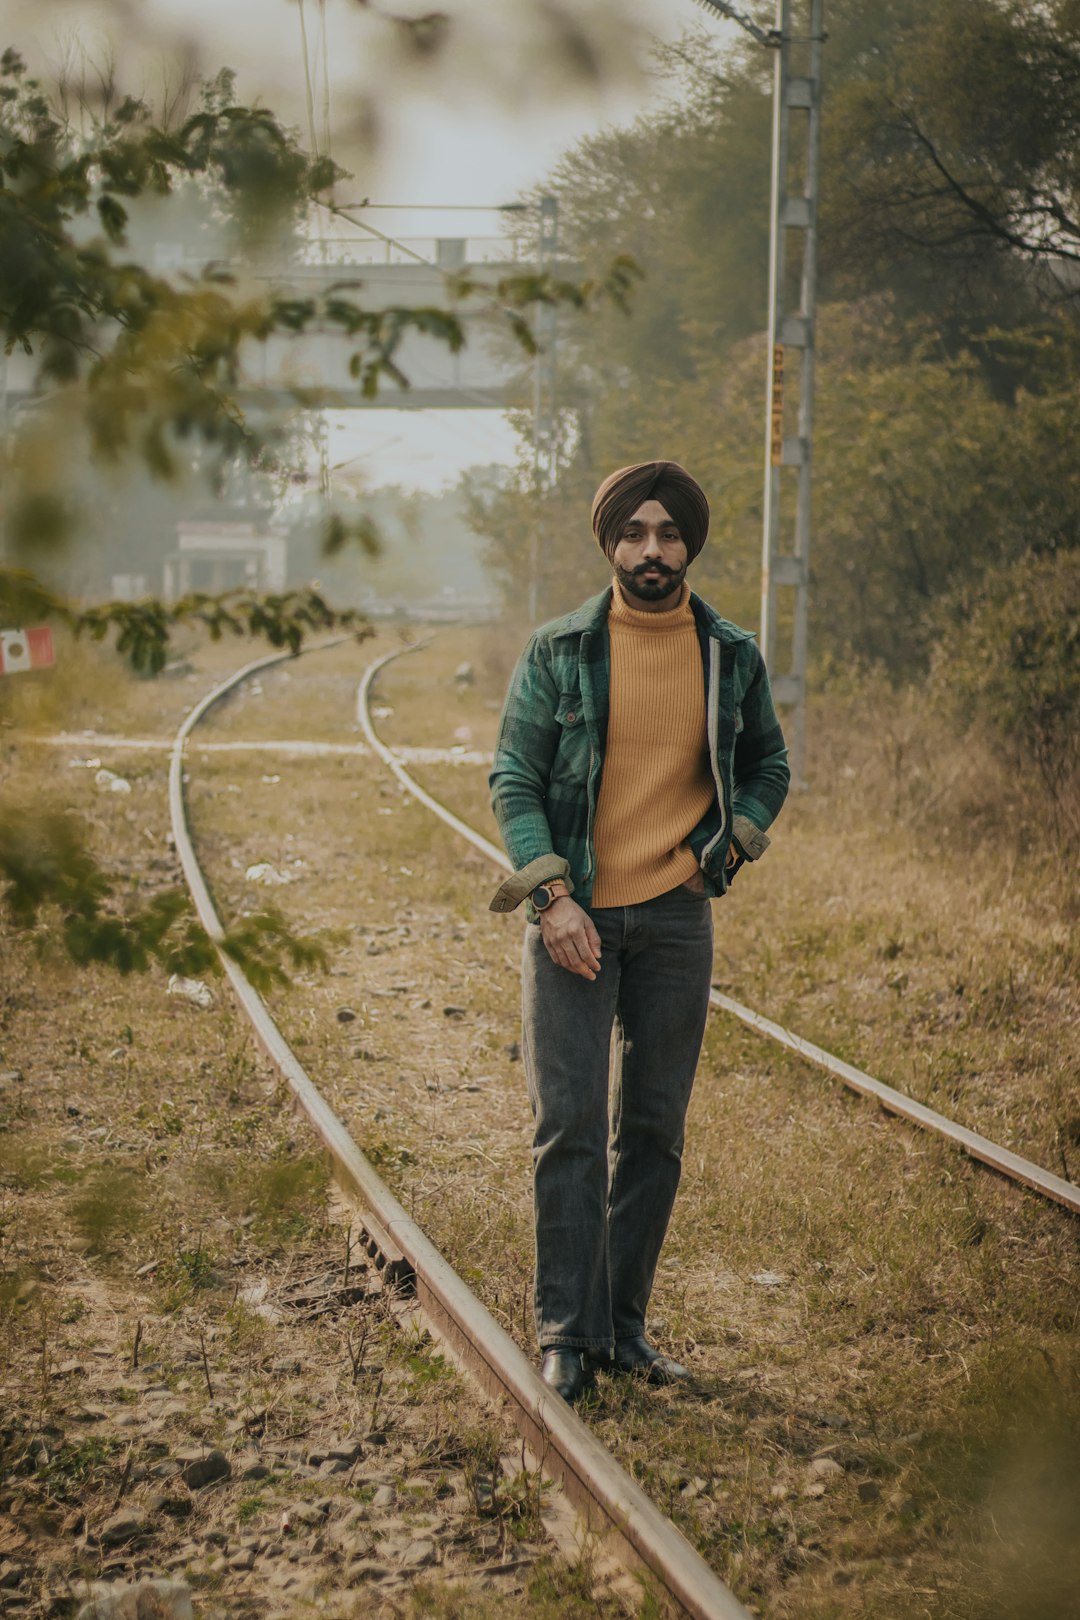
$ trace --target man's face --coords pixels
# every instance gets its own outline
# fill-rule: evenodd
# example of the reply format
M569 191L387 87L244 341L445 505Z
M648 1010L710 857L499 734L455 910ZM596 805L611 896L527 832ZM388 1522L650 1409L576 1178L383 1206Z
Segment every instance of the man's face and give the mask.
M677 525L660 502L654 499L645 502L626 522L613 554L614 569L622 591L642 607L669 606L668 598L681 589L688 563L687 549Z

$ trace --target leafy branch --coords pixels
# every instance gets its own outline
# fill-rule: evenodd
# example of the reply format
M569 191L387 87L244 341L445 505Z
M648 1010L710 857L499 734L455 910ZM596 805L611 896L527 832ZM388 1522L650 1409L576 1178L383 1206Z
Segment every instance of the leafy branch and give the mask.
M228 633L241 637L259 638L297 655L309 634L344 629L362 640L372 632L362 613L354 609L334 610L316 588L309 586L285 592L260 594L240 588L217 596L193 592L170 604L151 597L136 602L118 601L77 608L37 580L29 571L0 567L0 621L13 625L45 620L63 623L76 636L101 642L114 630L116 651L139 673L158 674L165 666L172 631L180 625L198 625L216 642ZM373 544L370 528L363 529L367 544ZM344 534L335 542L340 547L348 536Z
M1026 261L1043 271L1042 282L1067 296L1075 296L1074 265L1080 257L1080 181L1076 161L1080 113L1080 32L1075 5L1056 0L1035 7L1011 0L950 0L900 29L894 62L883 75L868 67L841 88L828 139L837 155L843 152L842 184L834 206L840 231L837 254L864 262L868 251L884 257L900 245L945 260L982 265L993 247L1015 263Z
M137 670L157 674L164 666L170 632L176 625L195 624L205 629L213 641L219 641L226 633L264 640L297 655L309 633L341 629L353 631L359 640L372 633L362 614L354 609L336 610L311 586L282 593L259 594L241 590L213 596L195 592L169 605L153 599L135 603L115 602L85 608L74 614L71 621L75 636L87 634L95 641L103 640L111 627L117 630L116 649Z
M15 929L32 933L41 951L57 936L67 955L79 965L97 963L124 973L144 972L153 966L187 977L218 975L222 972L217 948L195 916L187 893L179 888L164 889L139 906L123 906L116 898L114 881L102 870L87 847L74 816L64 813L5 809L0 815L0 912ZM261 992L289 980L283 961L295 969L326 968L326 951L317 939L292 934L279 911L269 907L244 919L223 937L222 948L243 970ZM50 925L58 914L59 928Z
M260 471L277 471L282 414L247 414L244 360L253 348L273 339L323 333L346 343L349 374L369 401L386 381L407 389L399 351L409 333L431 337L457 354L467 339L458 309L430 305L365 308L358 278L341 280L312 295L253 285L244 266L265 254L317 204L339 213L328 193L343 173L326 157L310 157L269 109L236 105L228 70L204 87L200 107L174 130L157 126L144 103L130 96L84 137L56 114L15 50L0 57L0 316L6 353L19 349L37 359L37 385L64 417L64 430L82 429L94 460L107 465L135 452L156 479L172 479L201 450L211 479L237 461ZM25 414L5 453L9 489L4 517L9 538L22 551L64 539L74 528L75 514L55 471L56 426L37 408ZM208 260L201 272L168 279L136 260L127 248L134 203L185 193L198 198L200 219L232 224L239 260ZM451 294L501 317L528 354L536 351L527 311L538 304L567 303L580 309L603 298L625 308L637 271L625 256L585 283L531 273L503 278L494 288L476 278L447 278ZM333 399L326 389L294 386L280 391L293 405L310 410Z
M261 911L246 917L226 933L221 943L223 951L240 967L257 990L264 994L276 985L288 985L289 975L282 965L283 958L294 971L316 968L325 972L329 964L324 946L315 938L292 934L280 912L275 907L266 907Z

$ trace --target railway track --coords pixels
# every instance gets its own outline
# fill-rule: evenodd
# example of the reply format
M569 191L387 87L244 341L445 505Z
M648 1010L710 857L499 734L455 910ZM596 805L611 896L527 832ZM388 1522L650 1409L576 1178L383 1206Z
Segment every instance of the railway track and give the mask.
M336 1179L362 1206L368 1253L389 1281L413 1292L431 1328L488 1393L508 1410L537 1467L560 1485L586 1527L632 1571L640 1576L666 1611L698 1620L746 1620L748 1611L571 1410L542 1383L534 1367L439 1252L377 1174L305 1070L260 997L235 963L222 953L223 968L265 1051L284 1077L329 1153ZM169 770L169 804L176 849L200 919L212 938L220 942L224 931L193 845L184 795L184 747L201 720L245 680L291 656L277 653L250 662L208 693L185 718L174 739ZM311 651L326 651L342 637Z
M375 1252L375 1259L392 1268L391 1275L407 1279L415 1277L418 1296L426 1303L433 1326L437 1329L441 1328L448 1343L452 1345L463 1359L475 1357L476 1345L469 1341L469 1323L458 1318L456 1322L452 1319L453 1300L448 1301L441 1289L445 1274L440 1268L439 1258L428 1242L426 1246L424 1235L396 1201L391 1198L389 1207L378 1202L377 1198L370 1195L381 1189L386 1192L379 1178L374 1174L369 1163L358 1154L348 1132L336 1118L308 1077L282 1037L275 1032L278 1045L276 1051L266 1036L260 1037L288 1077L300 1101L314 1118L328 1145L338 1170L338 1177L347 1187L351 1187L361 1201L366 1204L371 1213L372 1239L371 1247ZM592 1481L588 1478L582 1478L580 1473L566 1467L566 1459L555 1452L553 1441L560 1426L559 1420L566 1413L564 1408L557 1415L546 1409L539 1411L541 1426L538 1436L536 1424L538 1413L534 1406L532 1416L533 1428L530 1432L527 1427L529 1420L527 1415L522 1421L523 1431L532 1435L530 1447L534 1460L543 1457L546 1449L547 1472L556 1478L561 1477L565 1480L567 1499L575 1502L585 1521L602 1531L606 1528L610 1537L627 1563L632 1567L651 1572L651 1578L657 1589L664 1592L666 1606L677 1612L690 1613L745 1613L739 1606L729 1607L735 1601L728 1590L719 1583L715 1575L710 1575L710 1579L719 1587L719 1606L694 1607L695 1597L685 1592L680 1593L664 1587L662 1569L664 1554L661 1546L659 1558L654 1557L652 1552L643 1553L638 1537L638 1526L633 1517L626 1512L625 1499L620 1497L617 1487L607 1506L598 1505L594 1496L590 1496ZM366 718L369 729L367 739L368 746L381 758L398 781L401 791L400 795L391 795L389 801L385 796L388 791L387 786L377 790L384 795L383 804L393 802L398 808L392 811L388 808L378 811L380 815L398 814L408 817L407 841L401 851L413 866L417 864L412 855L407 852L410 847L418 850L417 841L425 836L418 830L424 825L421 813L417 808L407 812L404 807L412 800L405 797L405 791L451 827L457 835L468 839L479 856L501 866L505 859L501 851L450 812L414 781L398 755L390 751L375 732L367 712L367 700L380 667L384 667L389 658L378 661L377 667L370 667L366 673L357 697L357 721L362 727ZM1065 1228L1059 1224L1055 1227L1047 1225L1047 1218L1045 1214L1040 1215L1036 1205L1044 1199L1054 1197L1044 1192L1030 1178L1028 1172L1033 1171L1040 1176L1047 1175L1038 1166L1032 1165L1016 1156L1009 1156L1016 1158L1023 1174L1010 1176L1010 1165L1004 1161L999 1167L1003 1175L1031 1187L1042 1194L1040 1199L1027 1199L1018 1205L1003 1188L996 1192L994 1187L1000 1185L998 1177L980 1178L971 1170L965 1172L964 1183L973 1191L981 1181L984 1192L979 1198L988 1214L991 1207L1003 1210L1006 1206L1016 1212L1022 1208L1028 1211L1026 1219L1029 1225L1041 1219L1043 1231L1055 1230L1064 1234ZM212 693L190 716L182 729L185 737L189 737L200 721L227 692L259 670L277 661L276 656L268 659L262 659L238 672ZM864 1135L868 1140L872 1138L883 1144L888 1141L914 1143L915 1139L910 1134L891 1131L882 1119L875 1128L871 1118L868 1123L865 1111L859 1110L848 1115L848 1127L852 1133L858 1132L860 1141ZM495 1376L485 1355L481 1355L478 1359L473 1359L471 1364L484 1387L503 1397L510 1407L514 1407L517 1397L510 1383ZM816 1053L826 1061L820 1066L828 1068L830 1061L839 1064L840 1060L831 1058L830 1054L808 1046L790 1032L773 1026L788 1039L778 1042L795 1056L809 1058L814 1062ZM751 1046L758 1043L764 1051L776 1040L770 1029L761 1027L766 1021L758 1022L760 1016L747 1008L740 1008L741 1013L747 1015L740 1020L750 1030L755 1030L755 1035L745 1037ZM183 763L178 751L182 749L184 738L179 737L173 752L171 798L175 801L182 786ZM396 839L402 836L397 832L389 845L384 837L381 841L382 859L390 864L375 869L384 873L406 872L407 868L397 866L398 854L388 854L389 849L397 849ZM519 1382L518 1395L523 1391L524 1381L531 1379L535 1383L535 1374L527 1359L507 1340L513 1355L517 1357L517 1371L514 1376ZM569 1442L572 1451L579 1429L609 1464L611 1460L602 1447L597 1446L595 1437L579 1423L573 1414L566 1414L570 1424ZM623 1455L629 1456L632 1466L637 1470L639 1466L638 1457L632 1447L628 1448L623 1445L617 1427L608 1422L608 1441ZM689 1567L688 1556L690 1549L682 1537L673 1532L677 1548L676 1561L684 1570ZM905 1155L927 1151L903 1146L889 1150L887 1157L889 1162L903 1162ZM485 1322L483 1338L485 1346L496 1342L496 1336L501 1330L486 1327L486 1323L491 1321L481 1305L479 1320ZM428 893L433 894L430 884L437 876L439 860L445 865L446 858L445 853L438 857L432 850L431 870L427 875ZM722 1382L735 1398L735 1411L748 1411L748 1404L738 1399L737 1386L726 1376ZM940 1171L948 1176L947 1166L952 1156L931 1151L931 1156L927 1162L938 1165ZM943 1119L943 1116L935 1116L931 1110L926 1110L931 1122L930 1134L964 1147L963 1141L958 1142L950 1133L934 1131L932 1127L934 1119ZM424 1277L415 1265L414 1254L419 1254L422 1268L431 1263L430 1275L434 1285L430 1291L425 1292L427 1286ZM664 1429L664 1412L649 1413L649 1421L655 1420L659 1426L652 1445L663 1444L660 1437ZM712 1430L712 1420L707 1406L701 1410L701 1434L706 1437ZM388 983L395 977L401 977L402 968L388 968L381 981L376 978L375 983ZM488 1287L485 1290L486 1297L493 1302L496 1309L502 1309L503 1300ZM478 939L482 933L486 940L489 931L483 922L483 911L477 913ZM414 885L411 874L406 885L399 877L393 880L403 895ZM436 1228L442 1229L439 1215L435 1213L434 1206L428 1203L428 1219L432 1220ZM478 862L473 865L469 886L475 895L479 866ZM590 1415L590 1421L595 1423L603 1432L605 1421L604 1412ZM377 1131L371 1136L369 1127L365 1127L365 1141L372 1141L373 1150L378 1147ZM706 1537L701 1543L711 1558L716 1556L713 1550L715 1543ZM379 823L388 835L391 827L405 829L405 822ZM984 1142L999 1155L1006 1152L984 1138L977 1138L974 1133L968 1133L978 1141ZM870 1090L876 1084L870 1076L860 1076L859 1071L854 1070L855 1076L870 1082L870 1087L857 1086L858 1090ZM794 1415L802 1423L806 1414L794 1411L789 1404L785 1423ZM726 1020L728 1010L723 999L717 996L717 1009ZM651 1512L669 1532L672 1528L656 1509L652 1507ZM335 1094L341 1101L334 1106L342 1106L347 1095L351 1098L352 1092L341 1092L340 1085ZM447 992L445 1000L462 1000L443 980ZM827 1099L833 1088L819 1088L815 1094L820 1099ZM375 1088L375 1102L388 1095L387 1087ZM467 954L467 947L450 946L452 956ZM1060 1184L1072 1198L1077 1191L1067 1181ZM799 1400L799 1381L797 1377L794 1386L796 1407L802 1404ZM374 878L377 893L382 894L385 880ZM412 1196L410 1176L405 1178L405 1184L411 1189L401 1194L411 1200ZM310 1025L305 1023L298 1027L293 1021L289 1025L299 1036L300 1028L309 1029ZM793 1085L800 1066L793 1063L790 1067ZM1062 1206L1076 1208L1063 1198L1054 1198L1054 1202ZM366 751L362 744L352 750L359 756L365 755ZM310 798L312 804L321 803L321 791ZM543 1386L539 1386L541 1400L550 1400ZM826 1433L817 1444L834 1439L834 1435ZM376 996L388 994L387 989L375 989L372 993ZM369 982L368 969L364 968L362 982ZM835 1104L823 1104L827 1108L832 1108L834 1118L842 1118L835 1114ZM414 958L411 972L417 974L418 961ZM509 1011L504 1007L500 1015L504 1023ZM370 1096L370 1080L375 1077L369 1069L368 1074L369 1091L365 1094ZM961 1128L948 1121L943 1122L958 1132ZM340 1158L335 1151L335 1126L338 1134L336 1144L340 1152ZM462 1253L452 1238L453 1253ZM758 1036L770 1036L769 1041L756 1041ZM669 1501L661 1488L660 1501ZM614 1527L611 1508L612 1500L615 1504ZM657 1495L655 1479L651 1479L651 1487ZM406 910L404 916L412 921L412 913ZM332 1077L336 1070L333 1065L327 1072ZM677 1457L682 1454L677 1450L668 1454ZM182 841L178 836L178 846L183 854ZM213 932L218 925L211 920L210 925ZM632 1483L623 1475L619 1476L628 1485ZM794 1102L793 1106L802 1107L802 1100ZM330 1049L324 1048L326 1057L331 1057ZM528 1390L524 1389L527 1407L529 1396ZM427 910L430 928L431 906ZM894 1095L906 1102L911 1099L903 1099L900 1093ZM887 1600L883 1599L886 1607L881 1611L885 1613L888 1607ZM477 1089L471 1085L464 1088L471 1091ZM440 1265L450 1271L443 1259ZM725 1547L722 1556L727 1559L728 1553ZM721 1365L728 1359L725 1354L721 1359ZM640 1499L640 1493L633 1487L636 1497ZM506 967L510 967L510 958L508 953ZM442 1002L433 1011L438 1014ZM451 1308L451 1316L448 1320L448 1304ZM744 1056L743 1063L753 1061ZM769 1067L768 1060L763 1059L764 1066ZM335 695L334 702L340 702L340 697ZM432 1021L432 1014L427 1014L427 1020ZM690 1522L684 1514L682 1522ZM290 823L299 829L299 822ZM393 959L386 956L385 961L389 963ZM426 981L421 968L422 983ZM845 1451L851 1446L849 1441L845 1446ZM200 753L204 744L198 743ZM407 974L411 969L405 966L404 970ZM237 792L237 788L233 787L228 791ZM736 1433L740 1420L736 1419ZM1009 1241L1020 1241L1010 1236ZM694 1534L698 1533L696 1520ZM212 744L207 751L213 753ZM264 778L265 782L277 778ZM337 1074L341 1075L342 1071L337 1067ZM725 1034L725 1044L730 1038ZM898 1428L897 1435L902 1434L902 1430ZM816 1418L811 1418L813 1422L821 1421ZM404 1032L406 1026L398 1026ZM379 799L375 798L374 803L378 805ZM470 1129L466 1122L464 1130ZM249 854L248 859L254 858L253 854ZM369 902L371 893L369 888L368 892ZM444 1022L440 1016L438 1023ZM645 1500L645 1508L650 1508ZM399 1081L406 1077L398 1076ZM992 1159L984 1162L994 1163ZM376 1008L381 1003L375 1002ZM1015 1213L1010 1219L1015 1220ZM1010 1232L1015 1229L1010 1225ZM858 1455L857 1446L854 1454ZM511 1077L507 1074L508 1083ZM908 1427L912 1427L909 1419ZM295 696L295 686L292 690Z
M1080 1187L930 1108L714 988L710 992L711 1005L841 1081L848 1088L877 1102L884 1110L938 1136L995 1171L1080 1215ZM502 871L513 870L505 853L426 792L376 732L369 707L370 689L379 672L391 661L419 648L424 643L390 652L370 665L357 690L356 716L370 747L412 795Z

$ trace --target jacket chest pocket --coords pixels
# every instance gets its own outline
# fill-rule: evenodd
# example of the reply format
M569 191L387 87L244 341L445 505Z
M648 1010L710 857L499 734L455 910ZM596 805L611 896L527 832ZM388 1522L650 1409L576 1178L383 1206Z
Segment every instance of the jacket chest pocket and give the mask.
M584 782L588 779L589 742L582 707L580 691L561 693L554 717L559 731L552 771L552 781Z

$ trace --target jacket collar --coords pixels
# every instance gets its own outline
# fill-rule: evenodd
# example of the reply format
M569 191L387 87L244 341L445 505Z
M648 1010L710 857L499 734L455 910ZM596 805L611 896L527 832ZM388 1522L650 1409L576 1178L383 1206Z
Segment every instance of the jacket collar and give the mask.
M558 622L555 634L578 635L587 631L601 628L607 621L612 589L610 585L597 595L589 599L578 608Z
M690 603L700 630L722 643L733 644L755 640L755 633L744 629L725 619L700 597L691 590Z

